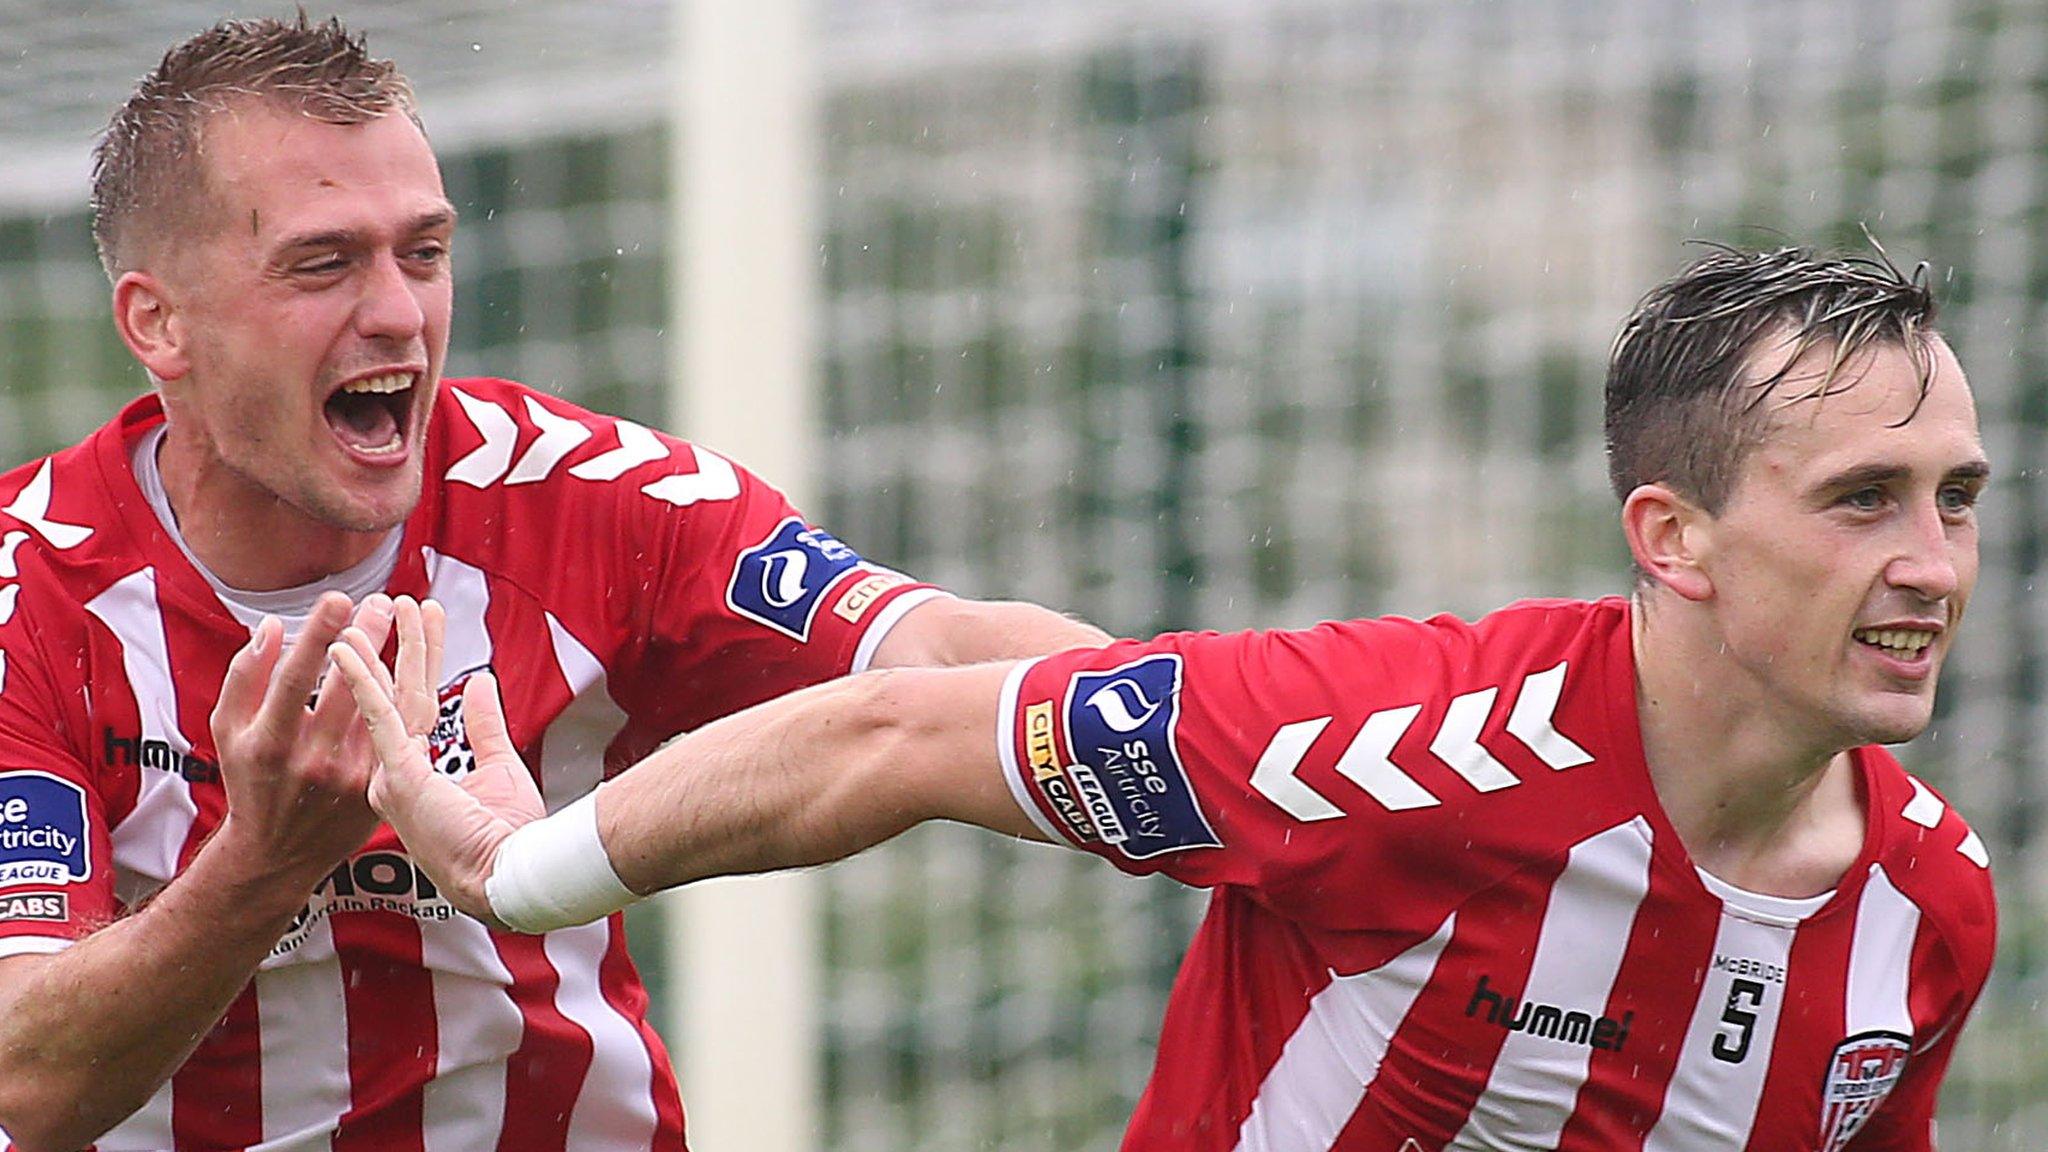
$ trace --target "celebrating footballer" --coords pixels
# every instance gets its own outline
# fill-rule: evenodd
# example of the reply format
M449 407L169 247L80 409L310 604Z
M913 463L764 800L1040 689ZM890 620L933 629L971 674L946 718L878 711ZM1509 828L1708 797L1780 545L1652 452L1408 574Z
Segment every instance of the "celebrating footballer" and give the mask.
M0 1143L28 1152L160 1152L171 1149L683 1149L683 1102L617 919L533 937L492 931L455 910L366 802L374 761L348 691L323 667L343 625L374 648L389 634L393 596L431 597L445 610L446 680L413 683L401 711L447 773L463 774L474 758L451 705L465 681L494 669L503 704L495 736L523 751L544 794L564 804L671 735L771 696L862 668L1025 656L1107 639L1100 631L1031 605L968 602L876 565L803 517L769 484L710 450L501 379L444 379L458 223L407 80L338 23L228 20L173 47L115 115L95 154L94 224L119 334L153 386L83 443L0 476L0 910Z
M1929 1152L1941 1078L1994 954L1994 904L1985 848L1960 816L1881 747L1919 734L1978 572L1976 501L1989 475L1968 382L1939 332L1925 282L1878 258L1715 249L1645 297L1616 340L1605 394L1610 473L1637 578L1631 596L1519 602L1478 620L1349 620L1303 631L1170 635L979 667L866 674L797 692L694 731L550 817L487 681L472 679L466 703L479 766L460 784L435 770L398 704L431 688L430 610L399 604L396 674L378 662L376 633L350 629L333 652L370 723L379 760L370 799L453 901L493 923L539 932L601 916L639 895L700 878L833 861L928 819L958 820L1091 853L1130 873L1163 873L1214 892L1167 1006L1159 1062L1124 1143L1132 1152L1437 1152L1444 1149L1681 1152Z

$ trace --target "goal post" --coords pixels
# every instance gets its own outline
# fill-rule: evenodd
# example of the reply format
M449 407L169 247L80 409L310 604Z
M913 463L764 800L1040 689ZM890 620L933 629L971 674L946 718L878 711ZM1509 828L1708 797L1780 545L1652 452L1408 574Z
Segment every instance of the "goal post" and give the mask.
M681 0L678 6L671 193L672 348L668 413L673 427L773 478L800 508L817 503L810 336L816 292L814 251L815 115L808 4L801 0L764 0L741 6L714 0ZM666 1029L682 1081L693 1149L703 1152L809 1152L819 1145L815 879L790 874L709 882L665 897L669 986Z

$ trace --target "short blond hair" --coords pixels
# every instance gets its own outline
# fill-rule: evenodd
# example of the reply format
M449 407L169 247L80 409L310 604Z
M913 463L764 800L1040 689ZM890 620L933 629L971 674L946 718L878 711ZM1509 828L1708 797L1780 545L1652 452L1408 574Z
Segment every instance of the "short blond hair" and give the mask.
M94 240L110 281L134 266L167 228L195 219L207 193L201 135L208 119L234 101L255 98L329 124L360 124L397 111L420 123L410 85L392 62L371 57L361 36L350 34L335 17L313 24L301 8L295 20L224 21L170 49L117 112L95 148L92 199Z

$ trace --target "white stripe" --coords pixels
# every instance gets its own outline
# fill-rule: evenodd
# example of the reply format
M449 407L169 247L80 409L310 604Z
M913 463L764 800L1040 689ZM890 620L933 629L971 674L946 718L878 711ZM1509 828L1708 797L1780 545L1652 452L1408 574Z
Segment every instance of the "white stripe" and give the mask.
M483 443L448 468L444 475L447 480L482 488L496 482L511 465L518 438L517 425L511 415L495 403L471 396L459 389L449 389L459 406L467 415L473 427L483 439Z
M421 925L423 964L432 974L437 1030L436 1076L423 1089L423 1141L426 1152L459 1152L492 1147L499 1143L505 1108L507 1063L523 1037L523 1016L508 994L512 979L487 931L477 922L458 915L447 921Z
M430 582L430 595L444 606L446 617L443 665L444 675L451 677L489 665L494 650L486 625L486 613L490 600L489 581L481 569L426 547L423 551Z
M11 584L0 590L0 626L10 621L14 614L20 588L20 584Z
M6 532L4 536L0 536L0 577L13 578L18 576L19 572L15 554L19 545L30 538L29 533L19 530Z
M530 395L524 398L527 412L541 432L515 466L506 481L508 486L535 482L545 479L568 453L592 436L590 429L578 422L557 415L547 410Z
M1888 1031L1910 1036L1913 1030L1908 1001L1911 955L1920 920L1920 910L1890 882L1883 867L1875 864L1859 901L1848 965L1845 1010L1846 1035L1870 1031Z
M1429 749L1480 792L1490 792L1517 785L1520 781L1479 744L1479 735L1491 712L1498 688L1488 688L1454 697Z
M1980 868L1988 868L1989 864L1988 852L1980 836L1972 829L1967 831L1965 838L1958 844L1956 851Z
M154 582L154 569L145 567L114 583L85 606L111 630L121 644L123 668L137 705L142 739L164 741L180 755L190 754L193 745L178 729L177 693ZM156 884L167 883L176 872L179 856L198 815L188 782L175 771L141 768L136 806L111 833L115 873L132 873Z
M1560 771L1592 762L1594 756L1554 728L1554 712L1560 698L1568 666L1561 662L1552 668L1525 678L1505 727L1552 769Z
M316 1128L252 1146L247 1152L326 1152L333 1147L333 1135L331 1131Z
M1308 1011L1262 1083L1239 1133L1236 1152L1328 1152L1376 1078L1389 1043L1429 980L1454 929L1455 915L1446 918L1433 935L1376 969L1352 975L1337 975L1311 1000Z
M1848 960L1843 1002L1845 1047L1851 1038L1865 1044L1885 1044L1873 1033L1882 1033L1907 1046L1908 1062L1933 1041L1915 1037L1909 1003L1912 952L1920 921L1920 909L1894 887L1882 866L1872 864L1866 885L1859 898ZM1883 1095L1850 1100L1836 1098L1836 1092L1862 1076L1859 1057L1847 1055L1839 1045L1835 1055L1847 1063L1829 1067L1823 1099L1821 1148L1833 1152L1849 1143L1883 1101ZM1881 1085L1887 1093L1896 1080ZM1890 1073L1895 1078L1902 1070L1894 1066Z
M171 1115L172 1111L172 1085L167 1079L145 1104L95 1141L92 1147L100 1152L156 1152L173 1147Z
M605 1001L598 979L600 962L611 939L611 922L607 920L546 933L543 949L561 977L554 1003L563 1016L587 1030L593 1041L592 1062L573 1107L565 1143L566 1148L599 1152L644 1150L650 1146L657 1125L651 1090L652 1068L649 1050L634 1024Z
M1248 780L1254 789L1298 822L1312 822L1343 817L1345 812L1297 776L1297 772L1307 752L1332 719L1329 715L1282 725L1267 742Z
M933 599L951 595L938 588L921 588L902 593L881 609L860 637L849 672L856 673L868 670L876 650L888 634L912 608Z
M619 446L570 468L569 475L579 479L602 482L613 480L638 465L660 459L668 455L669 451L654 433L641 425L623 419L613 422Z
M544 613L558 669L574 697L549 725L544 735L540 782L546 810L551 814L594 789L603 777L605 749L626 724L627 716L610 696L603 666L551 613Z
M1731 987L1738 976L1711 958L1658 1120L1641 1152L1688 1152L1703 1148L1742 1148L1747 1145L1769 1067L1785 990L1782 982L1758 981L1764 989L1744 1060L1733 1064L1714 1055L1715 1039L1726 1027L1722 1016L1731 1006ZM1725 903L1713 949L1714 957L1756 961L1751 970L1786 969L1798 925L1764 920Z
M1908 779L1913 791L1913 796L1901 813L1904 818L1923 827L1931 829L1937 825L1945 811L1945 806L1921 781L1909 775Z
M262 1066L261 1088L264 1147L329 1147L333 1128L351 1103L346 1037L349 1033L341 968L335 956L331 917L322 916L312 927L305 943L288 957L302 962L281 963L258 971L255 979Z
M686 507L701 502L715 502L733 499L740 494L742 487L735 469L728 461L707 449L691 446L697 471L687 474L672 474L645 485L640 490L644 495L665 501L679 507Z
M1565 868L1553 884L1518 1012L1527 1012L1528 1026L1507 1034L1487 1084L1449 1148L1471 1150L1502 1148L1554 1148L1588 1074L1593 1045L1537 1033L1534 1014L1538 1005L1586 1015L1589 1040L1593 1026L1605 1013L1638 910L1648 890L1653 832L1646 821L1640 817L1579 842L1571 849Z
M447 922L422 925L422 961L432 973L438 1027L437 1076L424 1090L428 1152L446 1152L495 1145L502 1120L507 1057L517 1048L524 1022L506 991L512 980L487 932L473 922L459 917ZM486 624L491 589L485 572L456 558L424 549L431 594L447 609L443 673L451 678L490 665L495 649Z
M1000 693L996 723L995 740L1005 782L1018 806L1050 842L1057 844L1070 843L1069 837L1061 834L1040 810L1024 780L1022 768L1016 758L1013 735L1015 731L1017 705L1023 678L1038 659L1020 660L1007 674Z
M50 546L61 551L76 547L93 534L93 529L87 526L54 521L48 518L51 495L52 458L45 458L36 474L4 511L41 535Z
M1336 765L1337 771L1354 782L1389 811L1400 811L1439 805L1440 800L1390 760L1391 751L1421 710L1420 704L1379 711L1369 716Z
M46 955L63 951L76 941L63 938L28 936L14 936L0 939L0 959L20 955Z

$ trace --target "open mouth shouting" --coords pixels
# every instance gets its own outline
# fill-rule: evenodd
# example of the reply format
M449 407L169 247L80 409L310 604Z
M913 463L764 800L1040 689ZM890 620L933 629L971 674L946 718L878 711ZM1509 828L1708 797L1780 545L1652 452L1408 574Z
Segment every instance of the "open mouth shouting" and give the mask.
M403 462L408 457L408 440L412 430L416 385L422 374L414 369L398 369L354 378L342 384L326 401L323 414L333 435L349 457L369 466L386 466Z

